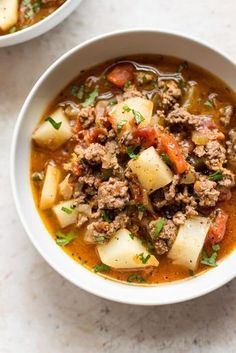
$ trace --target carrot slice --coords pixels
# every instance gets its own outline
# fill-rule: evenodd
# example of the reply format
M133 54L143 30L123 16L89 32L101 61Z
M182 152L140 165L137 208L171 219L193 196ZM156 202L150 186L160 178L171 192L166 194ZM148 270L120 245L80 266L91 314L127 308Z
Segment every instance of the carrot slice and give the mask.
M219 209L218 208L216 217L214 221L211 225L208 232L207 239L208 239L210 243L215 244L221 242L223 239L225 234L227 221L228 219L228 215L221 209Z
M122 88L125 84L128 81L132 81L134 77L134 67L130 64L120 64L116 66L115 67L107 76L107 80L112 83L116 86L120 88Z
M164 134L160 133L158 137L159 137L160 145L160 149L166 153L173 164L177 173L181 174L184 173L187 168L187 162L186 162L181 149L177 142L175 138L172 134Z

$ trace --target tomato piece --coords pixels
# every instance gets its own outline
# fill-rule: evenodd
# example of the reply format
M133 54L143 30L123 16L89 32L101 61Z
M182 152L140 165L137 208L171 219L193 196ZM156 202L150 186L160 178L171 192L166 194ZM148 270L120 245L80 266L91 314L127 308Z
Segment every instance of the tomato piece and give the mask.
M211 244L215 244L221 242L223 239L225 234L227 221L228 219L228 215L221 209L217 209L217 214L214 221L211 225L208 232L207 239Z
M140 137L141 139L142 145L145 147L149 147L155 145L157 141L157 135L156 130L154 127L150 126L145 126L147 127L139 128L134 132L135 137Z
M132 81L134 77L134 69L133 65L129 64L120 64L116 66L115 67L107 76L107 80L112 83L116 86L120 88L123 88L124 84L128 81Z
M101 135L106 136L107 134L107 130L104 128L100 128L96 127L91 129L87 132L87 133L85 137L85 141L89 144L95 142L97 142L99 134L101 137Z
M166 153L173 164L177 173L181 174L184 173L187 168L187 163L185 160L184 156L180 147L174 136L171 134L165 134L159 133L160 145L159 147L161 151Z

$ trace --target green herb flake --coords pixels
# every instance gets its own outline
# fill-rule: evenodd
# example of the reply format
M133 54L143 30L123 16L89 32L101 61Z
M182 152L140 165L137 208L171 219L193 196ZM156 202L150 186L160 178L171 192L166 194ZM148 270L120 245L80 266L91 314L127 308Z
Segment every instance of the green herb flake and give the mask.
M134 235L131 233L129 233L130 238L133 240L134 239Z
M214 181L220 181L224 178L223 177L222 171L219 170L215 172L214 173L209 175L208 178L209 180Z
M99 91L97 87L93 90L95 91L92 91L88 97L84 102L82 105L84 106L82 107L87 107L92 105L95 101L99 94Z
M32 174L32 180L35 182L39 182L43 180L43 177L42 173L36 172Z
M16 26L12 26L14 27L10 28L8 32L11 34L16 32L17 30Z
M62 122L57 122L52 118L50 116L46 118L45 121L50 123L53 127L54 129L59 130L59 129L61 126Z
M177 73L181 73L183 70L188 68L188 63L185 61L179 65L176 71Z
M138 255L140 259L143 264L147 264L148 260L150 259L151 255L149 254L146 256L145 257L143 253L142 253Z
M108 103L108 107L110 107L110 108L117 104L117 100L110 100Z
M220 245L218 244L216 244L212 246L212 252L210 256L209 257L205 250L202 251L201 265L202 264L212 267L216 267L217 265L216 261L218 253L219 249L220 251Z
M204 103L203 102L204 106L212 108L214 107L214 105L212 101L208 99L208 101L207 99Z
M127 282L133 283L132 282L144 283L145 281L145 280L142 276L135 274L130 274L127 279Z
M134 152L136 148L136 146L128 146L127 151L128 156L132 159L135 160L139 157L139 154L135 154L135 152Z
M67 245L75 239L77 238L77 234L76 234L73 232L63 233L59 231L56 234L56 241L57 245L61 246L65 246Z
M142 114L139 112L133 109L132 111L134 115L135 120L137 124L138 125L145 120Z
M72 214L72 209L70 208L65 207L61 207L61 210L64 212L68 214Z
M166 221L166 219L164 218L159 218L156 223L155 226L155 237L158 237L160 234L162 230L164 225L165 225Z
M126 126L127 120L126 119L122 119L122 121L121 119L117 125L117 131L118 133L121 132L122 129L125 124Z
M97 235L99 236L95 236L95 241L99 243L100 242L104 242L105 240L105 236L101 235Z
M131 81L129 80L127 80L124 85L124 88L127 89L130 87L131 83Z
M113 169L111 168L107 168L109 169L104 169L101 176L103 180L107 180L111 177L113 173Z
M138 211L141 212L145 212L146 211L146 207L143 205L141 204L136 207L138 207Z
M81 100L83 98L84 94L84 87L83 85L79 87L75 85L74 84L71 88L71 94L77 98Z
M95 273L100 272L106 272L110 270L110 266L109 266L105 264L98 264L94 266L93 269L93 270Z
M123 113L126 112L131 112L133 113L136 124L139 125L141 122L145 120L141 113L135 110L130 108L126 103L123 107Z
M103 220L109 223L112 221L110 217L110 216L107 211L103 211L102 214L102 216Z
M161 156L162 160L169 166L172 167L172 163L167 154L163 152L162 154L161 152Z

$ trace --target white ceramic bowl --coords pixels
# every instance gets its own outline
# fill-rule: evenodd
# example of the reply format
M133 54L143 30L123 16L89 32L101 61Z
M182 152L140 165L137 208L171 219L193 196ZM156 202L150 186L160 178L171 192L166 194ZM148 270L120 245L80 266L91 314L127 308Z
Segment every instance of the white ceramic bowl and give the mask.
M53 28L61 22L74 11L77 6L79 5L82 0L67 0L64 4L51 14L44 19L33 25L27 28L14 33L5 35L0 37L0 48L9 46L21 43L37 37Z
M223 55L210 47L195 40L181 35L165 32L150 30L130 30L109 34L88 41L71 50L54 63L42 76L35 85L26 100L18 118L13 139L11 161L11 175L13 192L18 213L27 233L34 245L49 264L63 276L76 285L96 295L112 300L125 303L147 305L156 305L174 303L194 298L207 293L221 286L233 278L236 274L236 251L230 255L215 268L195 278L172 283L146 287L136 286L121 283L106 279L91 272L78 264L57 246L42 222L34 204L29 181L29 167L31 134L48 105L57 94L73 79L79 74L80 70L85 69L109 59L132 54L161 54L175 56L197 64L215 74L223 80L234 89L236 88L236 69L235 64Z

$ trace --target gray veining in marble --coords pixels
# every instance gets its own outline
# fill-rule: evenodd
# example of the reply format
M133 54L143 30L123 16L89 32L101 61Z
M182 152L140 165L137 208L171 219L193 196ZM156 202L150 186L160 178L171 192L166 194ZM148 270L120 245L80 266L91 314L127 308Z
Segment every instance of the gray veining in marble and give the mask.
M150 353L154 352L179 353L233 353L236 349L236 284L235 280L213 293L201 298L185 303L162 307L136 307L109 302L86 293L66 281L47 265L30 243L21 225L15 210L11 194L9 178L9 150L12 133L18 112L28 92L41 73L59 56L77 44L95 35L118 29L138 27L165 28L180 31L204 40L226 52L232 59L236 60L236 0L84 0L80 7L65 21L52 31L33 41L6 49L0 49L0 254L0 353L64 353L101 352Z

